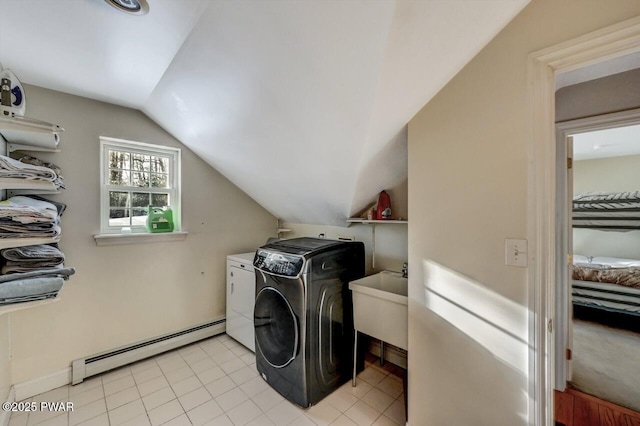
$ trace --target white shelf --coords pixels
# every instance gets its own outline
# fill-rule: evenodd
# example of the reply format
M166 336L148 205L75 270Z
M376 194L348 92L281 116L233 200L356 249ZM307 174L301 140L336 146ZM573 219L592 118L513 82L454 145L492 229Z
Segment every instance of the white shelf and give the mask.
M16 151L36 151L41 152L58 153L62 151L59 149L46 148L37 146L23 144L13 143L7 143L7 149L9 153Z
M0 178L0 189L17 190L30 190L47 191L45 192L54 191L59 191L56 187L52 182L39 180L20 178Z
M27 131L40 130L49 131L52 133L59 133L64 132L64 128L58 125L50 123L44 121L22 116L14 116L8 117L4 116L0 116L0 130L9 129L19 131Z
M55 298L46 299L42 300L38 300L30 302L17 303L5 305L0 305L0 315L25 309L37 307L57 302L62 299L60 295L61 289Z
M8 146L9 152L19 149L26 150L30 150L56 152L60 138L60 134L65 130L61 127L54 124L26 117L15 116L11 117L4 117L0 116L0 134L9 144L13 145L13 149Z
M63 128L57 125L38 120L25 117L15 116L10 117L0 116L0 142L7 141L7 153L18 151L61 152L57 147ZM11 193L32 194L53 194L61 192L52 182L32 179L18 178L0 178L0 190L7 190ZM9 248L56 243L60 241L60 237L46 238L25 238L0 238L0 250ZM31 308L47 305L61 300L60 292L53 298L4 305L0 305L0 315Z
M54 238L12 238L0 239L0 249L4 249L8 248L29 246L33 245L46 244L58 243L60 240L59 236Z
M394 219L387 220L371 220L359 218L350 218L346 220L349 225L354 224L408 224L408 220L392 220Z
M8 197L11 197L21 195L53 195L60 194L63 192L60 190L51 190L29 189L7 189L8 193Z

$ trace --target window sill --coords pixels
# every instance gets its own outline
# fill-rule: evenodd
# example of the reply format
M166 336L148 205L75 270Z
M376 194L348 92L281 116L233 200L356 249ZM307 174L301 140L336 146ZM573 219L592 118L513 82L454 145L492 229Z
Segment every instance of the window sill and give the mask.
M184 241L189 233L181 230L180 232L154 233L124 234L98 234L93 236L97 246L126 245L148 243L163 242Z

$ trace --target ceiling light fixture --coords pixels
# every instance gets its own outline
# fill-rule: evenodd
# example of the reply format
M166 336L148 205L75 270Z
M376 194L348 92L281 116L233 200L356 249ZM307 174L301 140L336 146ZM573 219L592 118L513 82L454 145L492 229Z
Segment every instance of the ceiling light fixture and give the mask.
M147 14L149 12L149 8L148 4L146 0L105 0L107 3L121 11L132 14L141 15Z

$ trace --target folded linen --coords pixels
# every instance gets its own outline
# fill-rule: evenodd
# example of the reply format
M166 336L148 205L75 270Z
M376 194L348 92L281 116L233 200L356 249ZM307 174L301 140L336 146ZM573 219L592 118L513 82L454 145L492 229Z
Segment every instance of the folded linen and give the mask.
M50 168L42 166L30 164L16 160L7 156L0 155L0 178L19 178L39 180L49 181L52 182L58 178L56 172Z
M34 295L4 299L0 299L0 305L7 305L12 304L29 302L50 299L52 299L56 297L59 291L48 293L42 293Z
M10 220L0 220L0 239L5 238L54 238L60 236L61 232L61 228L55 223L29 224L27 225L14 222Z
M53 163L43 161L37 158L28 155L24 155L18 159L19 162L36 166L43 167L47 168L51 170L55 173L57 177L52 181L57 188L66 189L63 180L60 167Z
M27 224L37 222L55 222L58 218L58 211L55 205L45 201L23 196L16 196L0 202L0 219L9 217L12 221Z
M0 285L0 305L12 303L23 302L25 298L31 298L39 296L54 297L62 287L64 283L64 279L59 277L36 277L6 282Z
M57 265L51 265L43 263L39 265L35 262L33 265L29 265L21 263L13 262L6 262L4 266L0 270L0 274L11 274L27 272L40 269L38 268L51 268L58 269L63 268L63 264Z
M30 278L39 277L59 277L68 280L70 276L75 273L75 268L69 267L68 268L54 269L45 269L34 271L29 272L5 275L0 275L0 287L6 283L14 281L22 280Z
M66 209L67 205L63 203L55 201L36 195L27 195L28 198L32 198L33 199L42 201L47 202L55 206L57 210L59 218L60 217L61 217Z
M65 258L64 254L57 248L51 245L34 245L32 246L18 247L1 250L0 254L6 261L0 271L1 274L7 274L32 271L32 270L52 268L62 268Z

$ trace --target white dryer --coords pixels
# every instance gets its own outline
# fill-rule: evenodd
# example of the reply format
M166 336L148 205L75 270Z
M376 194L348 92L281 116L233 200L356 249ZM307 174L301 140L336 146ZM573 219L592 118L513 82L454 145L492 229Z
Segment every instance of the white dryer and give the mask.
M246 253L231 255L227 255L227 263L226 330L227 334L255 353L254 326L253 316L255 297L255 277L253 263L255 252Z

